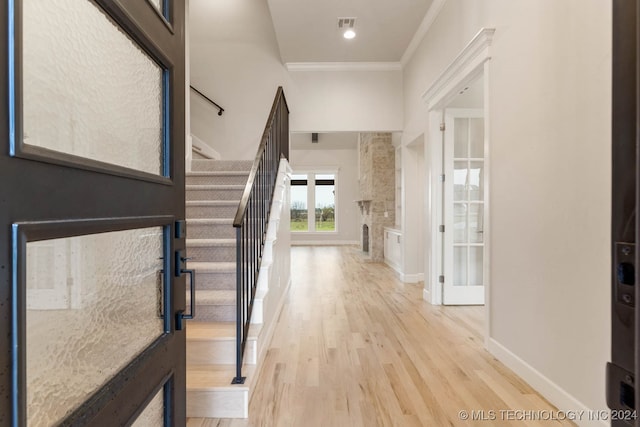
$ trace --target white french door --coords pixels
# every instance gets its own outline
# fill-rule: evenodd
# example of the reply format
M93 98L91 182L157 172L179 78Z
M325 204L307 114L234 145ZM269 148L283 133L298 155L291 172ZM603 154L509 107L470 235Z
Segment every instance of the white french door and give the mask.
M443 164L445 179L443 185L443 215L444 221L443 244L443 303L447 305L483 305L485 300L484 277L484 261L485 255L484 234L485 212L485 167L484 150L485 144L484 119L480 110L445 110L445 129L443 145Z

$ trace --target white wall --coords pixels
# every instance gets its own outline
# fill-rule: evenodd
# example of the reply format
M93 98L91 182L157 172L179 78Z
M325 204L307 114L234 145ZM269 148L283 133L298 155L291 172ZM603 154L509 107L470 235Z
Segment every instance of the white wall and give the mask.
M403 142L411 141L426 131L427 111L419 97L483 26L496 28L490 63L490 88L487 94L490 106L490 297L490 350L544 391L558 406L581 405L594 409L605 409L605 364L609 357L610 335L609 247L610 205L610 170L611 0L448 0L429 32L404 70L404 105L405 117Z
M396 131L402 129L402 74L400 70L388 70L372 71L351 70L347 71L290 71L291 85L289 89L289 98L295 107L292 111L290 125L292 131L307 132L377 131Z
M292 233L291 240L293 244L317 242L322 243L357 243L359 239L359 208L354 201L359 199L358 182L358 153L356 149L329 150L310 149L302 150L291 150L290 155L291 159L290 163L294 173L298 171L307 171L327 169L338 169L337 180L337 195L336 208L338 225L335 233L324 232L318 233ZM327 138L330 136L324 135L320 138Z
M189 20L191 71L191 83L225 109L223 116L217 116L217 110L196 94L191 93L191 129L193 134L209 144L220 153L222 159L253 159L268 116L277 87L282 85L291 111L290 130L298 132L356 131L392 131L402 129L402 71L396 70L364 71L360 70L288 71L281 61L269 10L266 0L191 0Z
M194 93L191 98L192 132L201 139L212 145L221 155L223 159L253 159L269 113L277 87L286 84L286 71L280 60L279 52L266 0L191 0L189 22L190 33L191 83L225 109L223 116L218 116L216 110Z

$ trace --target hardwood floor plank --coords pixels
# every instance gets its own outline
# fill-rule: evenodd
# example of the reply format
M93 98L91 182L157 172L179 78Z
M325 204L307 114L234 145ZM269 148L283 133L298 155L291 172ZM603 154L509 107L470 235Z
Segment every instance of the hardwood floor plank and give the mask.
M484 349L484 307L432 307L422 299L422 284L404 284L396 279L393 271L383 264L367 262L355 247L292 247L292 284L279 317L249 409L250 418L245 420L189 419L187 427L335 427L490 426L538 427L573 426L571 422L459 419L459 411L494 411L499 415L499 410L556 410L550 404Z

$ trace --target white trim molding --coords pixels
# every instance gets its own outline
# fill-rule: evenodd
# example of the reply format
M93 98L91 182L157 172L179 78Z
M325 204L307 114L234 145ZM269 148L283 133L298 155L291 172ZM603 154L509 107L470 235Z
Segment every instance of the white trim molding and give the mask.
M211 159L220 160L222 155L218 152L209 145L193 134L190 135L191 141L191 146L192 150L198 153L207 159Z
M428 89L422 94L422 98L430 110L442 107L449 99L450 94L456 94L458 89L473 80L483 72L483 66L485 62L491 58L490 49L495 29L489 28L482 28L446 69L439 75ZM466 76L465 81L460 81L460 76Z
M285 65L288 71L293 72L333 71L397 71L402 70L402 66L400 62L301 62L297 63L286 63Z
M446 2L446 0L433 0L433 1L426 14L402 56L400 62L403 67L407 64L424 38L439 14Z
M589 408L566 391L557 384L491 337L488 341L487 350L500 361L513 371L561 411L574 413L582 411L586 414L592 412L596 412L593 408ZM589 420L586 415L574 421L581 427L604 427L608 426L607 421L603 421Z

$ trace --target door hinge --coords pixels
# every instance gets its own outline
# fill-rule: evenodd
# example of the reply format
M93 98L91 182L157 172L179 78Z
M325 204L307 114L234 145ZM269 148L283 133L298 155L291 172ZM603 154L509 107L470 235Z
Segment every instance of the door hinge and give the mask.
M439 231L441 232L445 232L445 225L440 225L439 227Z
M440 126L440 131L445 131L446 129L446 125L445 123L441 123Z
M440 183L441 182L445 182L445 175L443 174L439 176Z
M445 279L445 276L444 275L440 275L439 278L439 283L444 283Z

